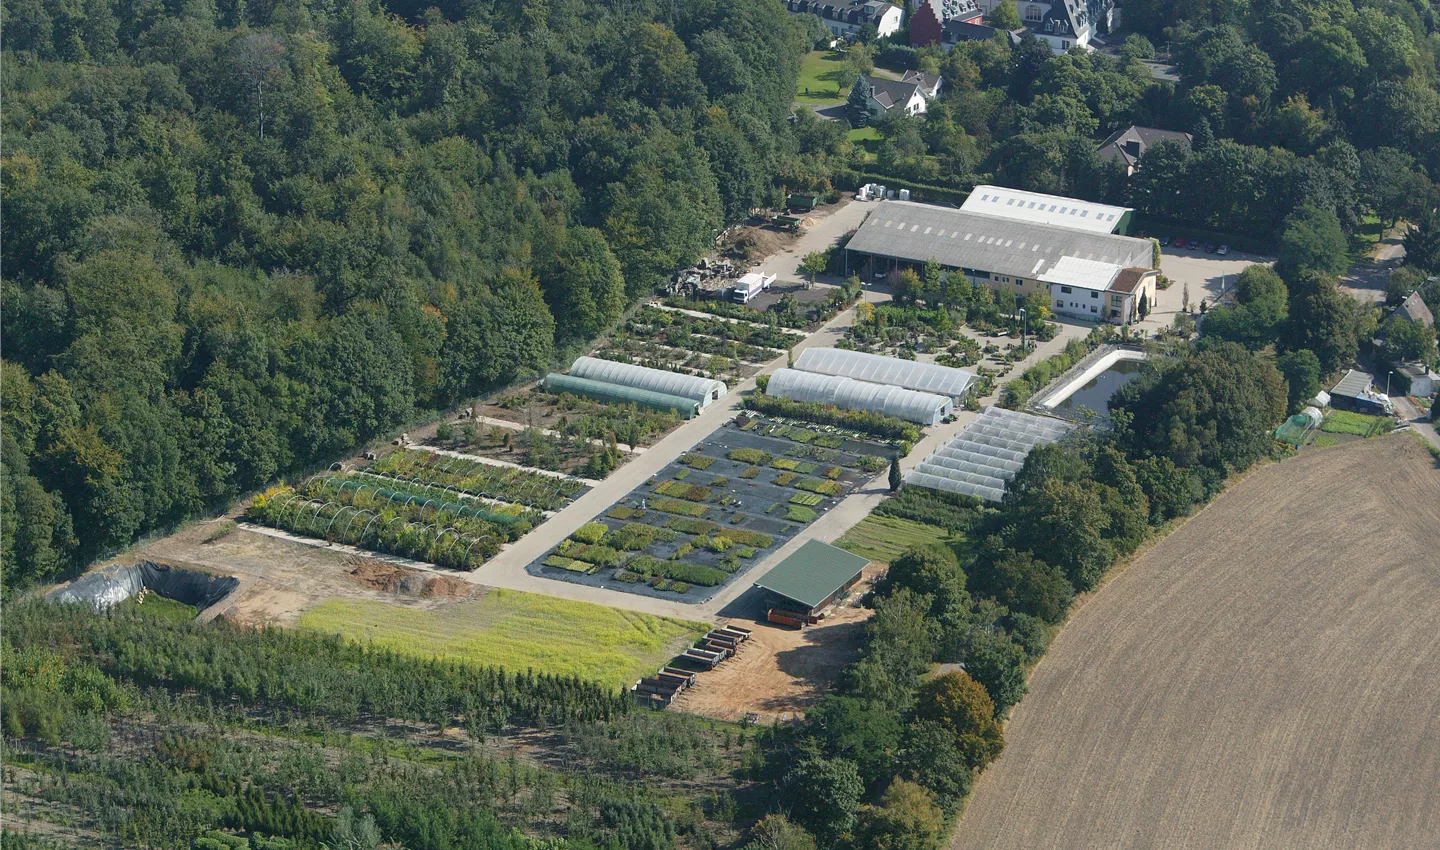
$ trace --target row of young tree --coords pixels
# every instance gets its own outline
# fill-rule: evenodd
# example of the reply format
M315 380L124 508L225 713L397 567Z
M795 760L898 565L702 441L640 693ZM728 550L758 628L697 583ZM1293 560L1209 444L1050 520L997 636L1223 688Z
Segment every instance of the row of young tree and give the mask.
M572 679L404 658L329 637L174 620L160 606L124 604L108 613L28 599L7 607L0 638L5 677L0 686L0 719L6 747L7 845L49 847L23 836L41 809L63 806L92 838L97 831L113 843L180 850L320 850L321 846L374 850L383 845L432 850L668 850L699 829L726 835L736 814L732 803L705 814L696 797L651 788L652 777L722 775L735 730L683 715L642 713L622 694ZM494 754L485 745L539 729L550 732L527 743L536 760ZM468 733L457 738L444 730L458 726Z
M1214 497L1229 475L1243 471L1271 452L1270 432L1285 414L1286 381L1271 359L1227 342L1178 357L1151 362L1111 400L1114 431L1094 431L1032 450L998 508L907 486L892 500L896 507L879 511L964 531L955 546L917 546L894 560L877 594L859 660L845 672L839 695L825 699L800 728L774 731L767 739L764 775L785 793L788 835L801 828L825 847L939 847L947 817L955 813L979 773L1004 747L999 721L1026 694L1028 670L1044 653L1051 628L1063 621L1077 592L1093 590L1110 567L1133 552L1156 530ZM963 670L932 674L936 663L963 665ZM783 846L807 847L803 837Z
M768 200L780 163L799 154L787 119L803 45L803 26L774 2L643 1L615 6L566 0L541 4L363 2L179 4L16 0L4 17L3 307L6 314L3 559L7 586L52 576L293 471L316 468L414 416L546 368L617 320L627 302L709 247L718 228Z

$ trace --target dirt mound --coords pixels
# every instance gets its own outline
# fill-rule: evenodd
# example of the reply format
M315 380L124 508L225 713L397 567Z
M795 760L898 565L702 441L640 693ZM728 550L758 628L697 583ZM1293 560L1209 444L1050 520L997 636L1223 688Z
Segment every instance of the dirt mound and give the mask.
M786 247L793 241L793 236L773 230L750 226L737 229L731 238L730 246L738 250L748 248L750 252L748 256L753 260L769 256Z
M380 591L427 598L462 598L470 596L475 587L464 581L450 577L429 574L422 571L368 558L356 558L346 572L354 581L372 589Z

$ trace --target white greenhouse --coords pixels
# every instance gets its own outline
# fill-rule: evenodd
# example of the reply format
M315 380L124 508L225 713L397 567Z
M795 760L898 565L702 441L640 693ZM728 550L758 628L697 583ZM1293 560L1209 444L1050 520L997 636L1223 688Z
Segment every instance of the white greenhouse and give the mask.
M694 376L632 364L581 356L572 363L569 372L570 376L669 395L692 399L703 408L725 395L728 386L722 381Z
M1020 470L1028 453L1037 445L1056 442L1075 427L1061 420L993 407L985 409L978 418L944 446L921 461L904 479L907 484L994 501L1002 500L1006 485Z
M901 387L864 382L845 377L820 374L782 367L771 376L766 391L768 395L804 402L834 405L843 409L883 414L927 426L938 424L953 408L953 400L946 396L910 390Z
M911 390L946 396L957 402L963 399L975 381L975 376L966 370L836 348L809 348L804 351L794 363L794 369L813 373L850 378L859 381L896 386Z

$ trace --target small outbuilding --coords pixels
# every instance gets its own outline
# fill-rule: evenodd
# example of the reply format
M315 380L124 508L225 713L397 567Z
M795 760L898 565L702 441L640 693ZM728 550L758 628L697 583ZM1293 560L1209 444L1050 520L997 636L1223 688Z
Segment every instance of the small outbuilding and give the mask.
M1387 396L1373 390L1373 375L1355 370L1347 370L1345 376L1330 390L1331 404L1333 408L1374 415L1383 415L1390 412L1391 405Z
M787 609L813 617L834 602L839 596L859 582L864 569L869 563L868 559L818 541L812 540L807 542L763 576L754 586L780 597Z

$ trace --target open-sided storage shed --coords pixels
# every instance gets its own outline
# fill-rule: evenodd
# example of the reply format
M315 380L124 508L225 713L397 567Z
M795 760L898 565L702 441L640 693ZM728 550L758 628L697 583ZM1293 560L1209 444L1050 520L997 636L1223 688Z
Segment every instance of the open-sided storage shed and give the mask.
M634 404L641 407L667 412L673 410L685 419L692 418L699 413L700 403L694 399L640 389L622 385L586 379L559 373L549 373L543 382L543 388L552 393L566 393L612 404Z
M902 387L864 382L845 377L820 374L782 367L771 376L766 391L768 395L804 402L834 405L843 409L878 413L925 425L935 425L953 409L953 400L947 396L910 390Z
M755 586L784 598L794 611L809 615L816 614L830 604L844 591L855 585L869 561L865 558L815 540L810 540L755 582Z
M703 409L711 402L720 398L727 392L727 385L721 381L632 364L581 356L573 362L569 371L570 376L624 386L652 392L692 399Z
M963 399L975 381L974 375L965 370L836 348L810 348L805 350L795 362L794 368L806 372L843 377L865 382L890 385L921 392L943 395L957 402Z

